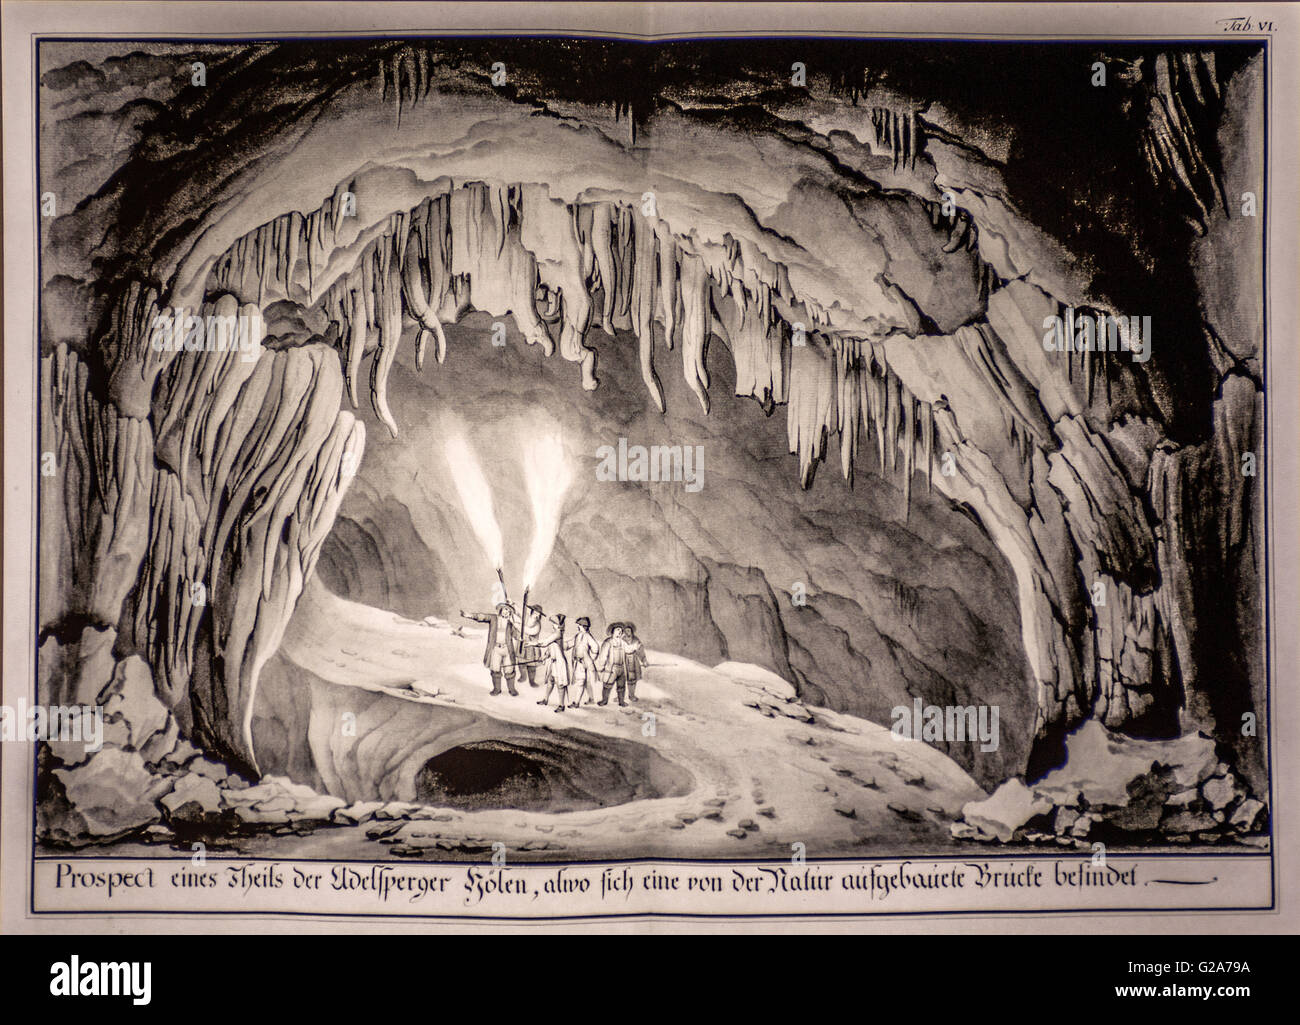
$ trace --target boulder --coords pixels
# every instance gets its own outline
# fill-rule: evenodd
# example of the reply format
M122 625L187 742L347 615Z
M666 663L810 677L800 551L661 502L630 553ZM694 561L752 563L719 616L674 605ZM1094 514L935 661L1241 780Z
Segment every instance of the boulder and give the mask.
M983 842L992 842L995 838L983 833L971 824L960 821L951 823L950 832L955 839L972 840Z
M306 800L300 800L292 810L290 818L294 823L313 822L330 822L334 812L346 806L347 802L340 798L330 795L318 795Z
M201 755L201 751L188 740L182 737L178 739L172 750L166 757L164 761L169 765L180 767L188 766L193 760Z
M1059 835L1064 835L1074 826L1081 816L1080 812L1072 808L1066 807L1061 807L1057 809L1054 821L1054 832Z
M385 803L375 811L373 817L377 820L387 820L406 819L410 818L424 806L409 802L391 801Z
M1246 798L1236 809L1229 820L1229 824L1232 828L1241 832L1252 832L1258 824L1265 807L1263 803L1253 798Z
M1049 813L1053 807L1052 801L1036 794L1017 778L1005 781L988 799L970 802L962 807L962 818L985 833L996 837L1003 842L1009 842L1016 830L1020 828L1034 816Z
M1076 805L1081 797L1091 806L1125 807L1130 801L1130 785L1153 774L1168 777L1172 784L1170 793L1196 786L1214 773L1218 763L1213 740L1197 733L1169 741L1138 740L1113 733L1096 720L1088 720L1067 739L1067 759L1065 764L1042 779L1034 790L1059 805ZM1167 771L1158 773L1157 766Z
M336 823L347 825L355 825L369 820L379 808L383 806L383 802L377 801L363 801L337 808L331 813L330 820Z
M1187 811L1180 811L1168 817L1161 823L1161 827L1164 831L1175 834L1196 833L1208 830L1213 830L1217 824L1213 816L1207 813L1199 813Z
M126 725L129 733L129 745L139 751L150 737L167 727L170 716L167 709L156 696L152 674L146 662L138 656L132 655L117 663L113 670L111 679L99 694L99 703L103 706L106 719L120 721Z
M1210 807L1215 810L1223 810L1241 793L1234 776L1214 776L1201 785L1201 792Z
M161 762L172 753L179 739L179 728L175 718L168 713L164 727L148 738L140 749L143 758L148 764L155 765Z
M229 771L223 764L211 760L201 755L192 759L186 764L190 772L208 779L218 784L225 782L230 775Z
M81 765L50 770L53 795L39 804L37 830L41 840L75 846L118 839L159 821L161 815L154 800L165 784L149 773L140 754L107 747Z
M169 825L192 825L211 826L220 823L223 817L221 795L214 781L202 776L191 774L179 778L172 791L162 798L161 802Z

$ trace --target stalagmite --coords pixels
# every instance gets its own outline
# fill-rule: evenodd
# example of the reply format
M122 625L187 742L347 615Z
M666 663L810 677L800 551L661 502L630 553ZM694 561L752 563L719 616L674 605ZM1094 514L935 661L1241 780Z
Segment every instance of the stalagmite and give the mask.
M302 215L297 211L293 211L289 216L286 235L286 251L284 277L284 283L285 297L289 298L299 254L303 225Z

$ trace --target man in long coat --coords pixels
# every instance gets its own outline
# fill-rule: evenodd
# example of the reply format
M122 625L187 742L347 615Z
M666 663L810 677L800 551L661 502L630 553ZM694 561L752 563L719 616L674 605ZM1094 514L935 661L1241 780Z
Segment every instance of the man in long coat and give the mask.
M489 624L483 663L490 673L492 681L492 695L500 695L503 676L511 696L518 696L515 684L516 664L519 645L519 634L515 624L515 613L513 605L506 600L497 604L495 613L476 613L468 614L461 610L461 616L472 621Z

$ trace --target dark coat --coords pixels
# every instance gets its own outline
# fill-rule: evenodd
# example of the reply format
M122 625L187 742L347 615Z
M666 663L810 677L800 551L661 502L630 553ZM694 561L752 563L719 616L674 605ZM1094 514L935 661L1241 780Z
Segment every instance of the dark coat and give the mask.
M494 612L489 613L470 613L465 618L482 623L486 623L489 627L483 660L484 666L490 668L490 663L492 651L498 645L499 616ZM517 661L519 653L519 634L513 622L508 622L507 627L507 637L505 641L509 648L511 655L511 661Z

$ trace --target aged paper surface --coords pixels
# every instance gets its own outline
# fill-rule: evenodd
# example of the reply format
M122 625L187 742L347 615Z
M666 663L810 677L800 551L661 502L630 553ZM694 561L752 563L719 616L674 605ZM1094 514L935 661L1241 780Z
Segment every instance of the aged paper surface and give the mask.
M1295 128L1296 10L1286 5L183 5L12 5L4 8L5 384L2 902L5 931L479 928L1037 930L1275 931L1294 927L1295 697Z

